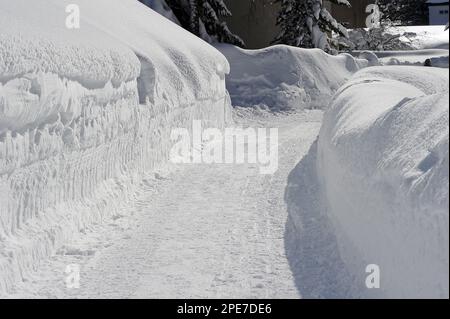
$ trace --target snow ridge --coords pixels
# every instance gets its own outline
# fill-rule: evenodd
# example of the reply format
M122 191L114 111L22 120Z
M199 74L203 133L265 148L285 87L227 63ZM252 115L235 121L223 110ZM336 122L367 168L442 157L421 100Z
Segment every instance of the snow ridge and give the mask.
M0 293L9 291L16 281L27 280L30 270L35 269L63 243L68 242L93 223L101 223L134 196L145 174L162 167L168 162L171 144L170 135L173 126L190 128L194 119L202 119L205 126L221 128L230 120L231 105L225 86L224 77L229 68L225 58L213 48L134 0L106 1L78 1L83 13L80 30L65 29L65 6L69 1L45 0L28 1L24 0L10 1L0 0L0 154ZM115 24L121 20L126 26Z
M365 290L365 266L376 263L381 269L381 283L380 296L391 298L448 298L449 290L448 284L449 248L448 227L449 183L449 141L448 72L444 69L417 67L385 67L368 68L359 72L344 86L338 91L325 118L319 137L317 170L328 207L327 212L336 230L341 256L353 274L359 274L356 282L360 283L361 290Z
M257 105L276 110L315 108L323 109L337 90L342 85L356 72L365 67L369 66L369 61L365 59L358 59L346 54L335 56L330 55L319 49L303 49L283 45L279 45L259 50L246 50L228 45L218 45L217 47L227 58L231 64L231 72L227 79L227 87L234 105L249 107Z

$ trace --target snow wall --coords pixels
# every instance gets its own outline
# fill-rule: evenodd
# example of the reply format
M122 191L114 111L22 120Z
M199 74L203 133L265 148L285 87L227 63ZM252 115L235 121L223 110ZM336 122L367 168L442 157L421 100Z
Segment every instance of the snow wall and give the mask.
M381 289L370 292L370 296L397 298L449 298L449 83L448 70L420 67L396 67L368 68L359 72L339 90L325 115L318 143L317 170L324 197L327 201L327 213L334 227L341 257L363 292L369 292L365 286L366 266L373 263L380 267Z
M365 67L378 63L378 61L370 61L353 57L347 54L332 56L319 49L304 49L281 45L258 50L247 50L225 44L216 44L217 48L226 56L231 66L231 71L227 78L227 88L229 92L234 106L252 107L257 106L274 110L298 109L311 108L325 109L334 93L356 72Z
M144 174L167 163L171 146L170 133L173 127L191 127L194 119L202 119L205 126L222 128L231 118L231 105L225 86L225 74L229 72L229 65L224 56L210 46L135 0L78 0L81 16L80 29L66 29L66 7L72 1L56 0L0 0L0 293L9 291L15 281L22 280L59 246L73 238L82 230L109 217L133 196Z

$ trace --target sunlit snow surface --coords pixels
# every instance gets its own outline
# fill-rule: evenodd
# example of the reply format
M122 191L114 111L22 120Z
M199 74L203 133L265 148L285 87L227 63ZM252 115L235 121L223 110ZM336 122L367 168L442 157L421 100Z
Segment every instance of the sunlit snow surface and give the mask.
M332 56L319 49L304 49L280 45L258 50L246 50L220 43L217 47L232 63L231 73L227 78L227 87L234 105L254 107L256 105L274 110L281 110L292 109L299 110L313 108L324 109L337 89L342 85L357 71L369 65L367 59L358 59L346 54L341 54L337 56Z
M449 229L449 148L449 114L448 71L444 69L402 66L369 68L359 72L339 90L325 116L318 143L318 174L323 185L323 194L328 206L327 211L335 227L342 256L352 273L364 275L365 265L378 264L382 272L381 295L387 297L424 297L448 298Z
M66 29L66 7L71 1L49 0L0 0L0 255L0 291L4 291L51 254L55 248L72 238L87 226L113 214L119 203L133 196L134 183L138 183L142 173L168 162L171 127L191 127L192 119L201 119L210 126L221 128L229 118L230 105L223 78L229 69L227 61L218 51L135 0L80 0L81 29Z
M0 295L35 297L141 297L247 297L251 298L448 297L448 72L439 68L368 66L380 64L376 56L366 52L359 60L347 55L330 56L318 50L305 50L280 46L253 51L218 45L219 51L134 0L78 0L81 11L81 30L67 30L65 6L71 1L51 0L0 0ZM220 128L230 125L274 127L280 128L280 168L273 176L261 176L253 165L186 166L164 174L169 155L171 128L190 128L194 119L202 119L205 126ZM64 266L78 262L83 268L83 284L79 291L65 289ZM365 285L366 265L378 264L381 271L381 290L368 290ZM233 101L236 124L232 123L230 96Z

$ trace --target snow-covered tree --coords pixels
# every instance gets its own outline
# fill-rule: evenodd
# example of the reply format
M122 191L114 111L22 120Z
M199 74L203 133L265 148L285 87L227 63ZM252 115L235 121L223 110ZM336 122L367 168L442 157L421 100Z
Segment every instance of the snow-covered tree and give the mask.
M378 4L384 21L388 20L395 24L400 25L428 25L428 9L427 0L378 0Z
M339 38L338 40L341 46L341 50L351 51L356 50L384 51L405 50L411 50L411 47L408 43L401 40L402 37L409 38L408 34L402 32L396 33L393 29L387 28L383 25L376 28L360 28L349 31L349 38Z
M228 17L232 15L230 11L225 4L223 0L165 0L165 2L172 11L183 28L187 30L209 42L214 41L222 42L237 45L242 47L245 46L243 40L231 32L223 18ZM149 0L138 0L148 4Z
M334 19L330 13L323 5L323 0L275 0L281 3L281 9L276 23L280 27L281 31L273 42L275 43L307 48L320 48L329 53L333 53L333 43L328 35L333 32L345 37L349 37L346 28ZM346 0L330 0L329 2L340 5L351 7L350 3Z

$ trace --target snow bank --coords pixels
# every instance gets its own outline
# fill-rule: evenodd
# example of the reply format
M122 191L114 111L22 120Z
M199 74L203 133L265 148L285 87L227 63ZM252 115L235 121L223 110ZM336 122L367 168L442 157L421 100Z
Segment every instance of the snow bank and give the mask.
M323 108L337 89L349 79L353 73L370 64L367 60L356 59L346 54L331 56L318 49L301 49L287 46L279 45L259 50L245 50L229 45L217 45L218 49L226 56L231 66L231 72L227 79L227 88L230 93L233 105L238 106L253 106L258 105L275 109Z
M431 60L432 66L439 67L448 68L449 51L442 49L428 49L426 50L420 50L398 51L382 51L374 52L378 57L381 64L386 65L414 65L423 66L427 60Z
M170 133L173 126L190 128L194 119L203 119L206 125L221 128L230 118L231 107L224 80L229 67L225 57L212 47L146 7L135 0L77 0L81 13L81 29L66 29L66 5L72 1L50 0L0 0L0 293L10 289L15 281L22 280L60 245L70 240L93 223L102 222L133 197L144 174L163 165L168 161L171 144Z
M386 297L440 297L449 298L449 133L449 71L436 68L404 67L374 67L360 71L344 86L339 90L325 116L318 143L318 165L317 169L328 205L328 213L335 228L342 258L365 292L365 269L368 264L378 264L381 271L381 284L380 295Z

